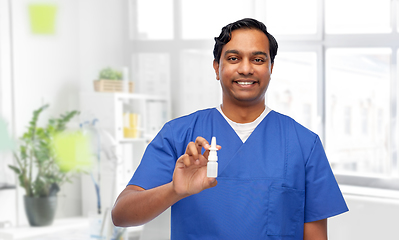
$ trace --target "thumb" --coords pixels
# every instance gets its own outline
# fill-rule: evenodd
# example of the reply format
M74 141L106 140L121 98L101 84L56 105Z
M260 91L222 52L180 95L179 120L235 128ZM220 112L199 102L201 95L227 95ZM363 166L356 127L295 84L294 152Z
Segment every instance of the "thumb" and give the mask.
M208 187L206 188L211 188L216 186L217 185L217 181L216 178L209 178L207 179L208 183Z

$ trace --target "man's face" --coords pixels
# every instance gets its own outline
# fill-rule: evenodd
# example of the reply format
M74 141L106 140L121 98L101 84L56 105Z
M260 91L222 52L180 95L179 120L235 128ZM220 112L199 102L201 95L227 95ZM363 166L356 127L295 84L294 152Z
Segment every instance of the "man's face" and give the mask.
M269 42L267 37L262 31L253 29L238 29L231 32L231 40L223 47L219 63L215 61L213 65L216 73L216 78L220 81L223 93L223 104L231 104L244 106L248 106L256 104L264 104L266 90L269 84L270 76L272 72L273 66L271 62L269 50Z

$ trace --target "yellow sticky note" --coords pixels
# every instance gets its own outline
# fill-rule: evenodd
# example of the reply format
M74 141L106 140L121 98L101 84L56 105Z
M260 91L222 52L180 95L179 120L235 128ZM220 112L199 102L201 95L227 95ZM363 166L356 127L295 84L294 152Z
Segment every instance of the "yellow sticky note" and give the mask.
M48 4L33 4L29 5L29 11L31 27L31 30L33 34L54 34L55 32L55 23L57 8L57 6Z
M55 136L53 141L56 161L62 172L67 172L73 170L88 170L92 166L93 158L93 153L90 146L90 140L89 136L84 134L80 131L75 132L66 132L60 133Z

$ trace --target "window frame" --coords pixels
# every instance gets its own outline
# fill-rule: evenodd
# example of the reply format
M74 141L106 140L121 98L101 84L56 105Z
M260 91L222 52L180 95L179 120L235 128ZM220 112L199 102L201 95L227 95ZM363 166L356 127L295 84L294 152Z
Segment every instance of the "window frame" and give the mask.
M325 108L326 102L325 98L326 88L326 50L333 48L390 48L392 52L390 69L391 73L390 108L390 130L391 130L389 147L390 151L390 162L398 162L398 141L397 137L399 133L398 128L398 100L399 86L398 71L399 31L398 27L399 17L399 0L391 0L391 33L363 34L326 34L325 29L325 16L324 12L325 0L320 0L318 3L318 21L316 34L310 35L277 35L275 36L279 43L279 52L300 52L307 51L316 52L317 56L317 97L318 101L317 108L317 115L320 120L318 133L323 143L327 145L326 138L326 112ZM142 52L161 52L170 54L170 77L172 85L178 86L180 75L179 68L181 60L179 56L181 51L188 49L199 49L212 51L213 45L213 39L205 40L185 40L182 38L181 11L181 0L173 0L174 20L173 18L174 39L170 40L135 40L134 38L136 29L135 24L134 13L127 14L129 25L129 35L126 39L126 59L129 59L132 54ZM399 190L399 171L389 177L363 175L356 173L352 174L334 173L339 184L395 190ZM255 15L259 10L259 6L266 6L267 2L260 0L254 0L253 2L256 7ZM172 98L172 116L176 116L173 111L176 111L177 103ZM177 88L171 88L171 96L174 96L180 90ZM129 0L129 6L127 9L134 9L134 4L135 0ZM258 19L264 22L265 19ZM278 62L278 55L276 59Z

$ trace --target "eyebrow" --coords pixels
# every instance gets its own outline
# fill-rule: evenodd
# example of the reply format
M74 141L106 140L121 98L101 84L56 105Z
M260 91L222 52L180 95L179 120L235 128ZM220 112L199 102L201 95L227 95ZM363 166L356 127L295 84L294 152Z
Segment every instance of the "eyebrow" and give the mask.
M225 51L224 56L228 55L229 54L239 54L239 51L235 50L226 50L226 53Z
M266 52L260 51L256 51L252 52L252 54L253 56L258 55L265 55L263 56L268 57L268 54ZM226 53L225 51L224 56L228 55L229 54L237 54L241 53L237 50L226 50Z
M263 56L268 57L268 54L266 52L260 51L256 51L251 53L253 54L251 55L265 55Z

